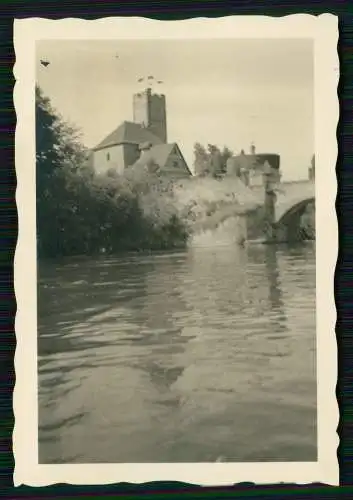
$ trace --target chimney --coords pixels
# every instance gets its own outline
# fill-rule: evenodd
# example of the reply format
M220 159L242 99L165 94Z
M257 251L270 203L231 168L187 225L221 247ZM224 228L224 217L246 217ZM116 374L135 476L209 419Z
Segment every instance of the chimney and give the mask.
M256 149L254 144L252 143L250 147L250 151L251 155L255 155L256 153Z

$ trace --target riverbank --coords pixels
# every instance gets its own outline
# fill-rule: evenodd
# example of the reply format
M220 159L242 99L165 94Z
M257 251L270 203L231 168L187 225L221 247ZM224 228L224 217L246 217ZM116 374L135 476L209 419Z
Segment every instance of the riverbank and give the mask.
M112 175L98 175L80 168L75 171L61 169L45 181L45 189L37 193L38 205L38 254L40 258L51 258L80 255L120 254L129 251L155 251L185 248L191 235L198 231L214 229L228 217L230 211L235 214L243 213L259 204L238 178L225 181L208 178L193 178L175 183L156 174L140 172L127 172L124 176ZM49 196L42 195L49 192Z
M69 181L59 192L61 200L55 200L54 208L47 203L47 209L43 214L39 213L40 228L38 235L39 258L58 258L68 256L91 255L120 255L129 252L143 253L174 250L186 248L190 239L204 232L216 231L224 225L224 230L231 232L234 243L241 234L244 215L261 207L261 200L238 179L219 180L208 178L193 178L176 183L169 182L155 174L145 174L121 176L106 176L84 175L80 172L70 176ZM308 239L315 239L315 209L308 209L302 216L302 234ZM51 218L45 216L51 210Z

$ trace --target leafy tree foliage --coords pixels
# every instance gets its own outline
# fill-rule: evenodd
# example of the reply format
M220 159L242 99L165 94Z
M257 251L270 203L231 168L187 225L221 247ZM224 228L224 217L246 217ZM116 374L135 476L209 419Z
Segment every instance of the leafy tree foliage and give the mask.
M221 151L222 165L222 173L226 173L227 169L227 164L228 160L235 154L226 146L224 146L222 152Z
M208 172L208 154L204 146L203 146L199 143L195 143L194 148L194 168L196 175L203 176Z
M196 175L216 178L227 172L227 160L234 154L226 145L221 152L220 148L216 145L212 144L207 144L207 149L199 143L195 143L194 148L194 167Z
M37 199L37 248L39 257L56 257L68 255L94 254L103 251L112 253L125 250L162 249L185 244L188 235L173 206L172 196L159 183L153 184L153 173L123 177L111 172L103 176L97 176L87 161L87 151L81 145L77 131L66 123L52 108L49 100L44 96L40 89L36 87L36 165Z

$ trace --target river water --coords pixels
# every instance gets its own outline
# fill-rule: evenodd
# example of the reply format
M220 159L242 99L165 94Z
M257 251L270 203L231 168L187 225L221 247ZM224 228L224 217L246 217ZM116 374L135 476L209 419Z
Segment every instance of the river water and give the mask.
M38 309L39 417L39 462L44 463L137 462L269 461L315 461L317 457L316 426L315 248L311 243L293 248L282 246L250 245L245 248L229 245L214 247L193 247L181 252L96 259L72 259L39 265Z

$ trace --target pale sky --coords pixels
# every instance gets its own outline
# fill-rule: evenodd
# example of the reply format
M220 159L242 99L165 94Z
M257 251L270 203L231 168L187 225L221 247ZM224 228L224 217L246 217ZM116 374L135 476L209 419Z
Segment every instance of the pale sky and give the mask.
M288 179L307 178L311 156L314 152L313 67L313 41L304 39L213 39L207 40L183 40L41 41L37 46L37 81L56 109L65 119L73 123L81 130L83 143L89 148L95 146L124 120L132 121L132 94L144 88L136 79L150 75L165 83L154 88L166 94L168 142L177 142L192 169L194 143L226 145L236 153L243 149L248 151L251 141L255 142L257 153L280 153L283 178ZM51 63L46 69L40 64L40 59L47 59Z

